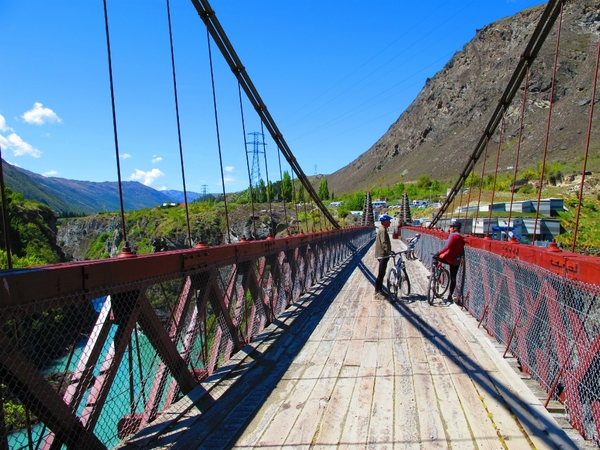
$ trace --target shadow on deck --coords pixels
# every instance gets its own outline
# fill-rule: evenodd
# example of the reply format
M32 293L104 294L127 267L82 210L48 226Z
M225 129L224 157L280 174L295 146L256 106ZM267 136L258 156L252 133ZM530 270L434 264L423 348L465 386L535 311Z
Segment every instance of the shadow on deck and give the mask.
M426 294L427 271L418 260L406 262L412 284L412 295L393 303L373 298L376 263L372 249L363 249L290 308L257 339L245 348L194 391L120 448L171 448L175 449L284 447L305 448L494 448L522 449L527 448L583 448L587 444L574 430L565 430L545 408L469 314L457 306L427 305ZM404 245L394 240L394 247Z

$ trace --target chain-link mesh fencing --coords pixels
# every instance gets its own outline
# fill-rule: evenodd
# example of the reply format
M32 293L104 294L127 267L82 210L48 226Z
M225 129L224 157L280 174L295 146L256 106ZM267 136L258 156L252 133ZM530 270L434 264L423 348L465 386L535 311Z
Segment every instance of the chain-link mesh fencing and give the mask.
M457 290L463 280L462 298L467 309L518 361L523 370L536 379L548 394L548 399L560 400L564 405L571 423L585 438L600 443L600 285L580 282L556 274L537 265L514 258L503 257L492 252L467 246L465 250L464 276L459 272ZM422 233L422 237L416 247L417 255L428 267L431 263L431 253L437 252L444 244L443 239ZM401 234L404 239L414 236L415 230L403 229Z
M280 249L269 251L266 244L259 253L213 263L147 278L144 272L149 256L127 264L140 263L140 269L125 283L105 283L102 287L91 289L65 288L66 294L29 302L19 302L19 283L32 283L43 293L43 283L57 283L52 271L7 272L3 274L5 302L0 309L1 328L0 373L2 379L1 438L5 448L111 448L156 419L222 365L330 270L373 239L373 229L360 228L319 234ZM102 276L109 280L121 276L108 270ZM73 285L84 285L86 276L73 281ZM86 271L85 265L80 265L80 274ZM10 276L20 276L18 284ZM62 290L53 285L51 291ZM94 262L99 268L104 262Z

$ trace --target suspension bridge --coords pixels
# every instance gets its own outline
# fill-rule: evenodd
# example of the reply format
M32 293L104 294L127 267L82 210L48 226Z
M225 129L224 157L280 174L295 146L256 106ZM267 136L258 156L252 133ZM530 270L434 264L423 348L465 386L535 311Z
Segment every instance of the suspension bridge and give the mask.
M129 248L124 214L121 206L123 249L117 258L2 271L0 295L0 371L3 399L0 420L0 448L247 448L251 447L506 448L582 448L600 443L600 330L598 326L599 260L552 246L548 248L467 235L464 265L459 273L462 306L425 302L430 255L440 249L447 234L439 229L450 217L474 224L479 220L465 208L456 214L457 205L471 204L471 191L462 199L467 176L495 165L490 146L502 146L503 121L511 105L520 107L522 121L526 114L527 79L536 57L543 45L555 45L556 59L549 76L553 80L561 49L560 28L567 1L549 1L494 112L449 195L428 230L399 226L394 235L405 240L418 231L423 235L416 252L420 260L407 262L412 283L412 294L395 301L373 299L375 263L371 246L375 236L370 201L365 202L364 224L343 229L315 193L250 79L207 0L191 0L213 41L231 68L238 83L281 153L324 218L318 229L270 236L264 240L242 240L209 247L193 238L188 221L188 249L136 256ZM596 65L589 73L589 123L582 158L581 199L593 137L600 43L597 33L586 57ZM545 147L540 159L544 163L551 130L553 96L550 92ZM574 251L579 227L578 214L573 235ZM535 203L536 231L541 197ZM115 125L116 166L120 157ZM8 221L3 219L4 236L9 236ZM519 144L513 168L517 176ZM400 239L394 240L396 250L404 247ZM507 210L510 225L513 200Z

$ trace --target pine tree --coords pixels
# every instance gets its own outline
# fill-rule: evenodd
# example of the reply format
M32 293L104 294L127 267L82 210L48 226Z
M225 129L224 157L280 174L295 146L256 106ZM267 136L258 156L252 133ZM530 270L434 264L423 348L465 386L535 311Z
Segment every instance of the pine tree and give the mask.
M318 189L318 195L321 200L328 200L329 198L329 192L328 187L327 180L325 177L321 182Z
M292 183L290 175L286 170L283 174L282 182L282 186L281 188L283 200L287 202L291 202L292 200L293 194L293 190Z

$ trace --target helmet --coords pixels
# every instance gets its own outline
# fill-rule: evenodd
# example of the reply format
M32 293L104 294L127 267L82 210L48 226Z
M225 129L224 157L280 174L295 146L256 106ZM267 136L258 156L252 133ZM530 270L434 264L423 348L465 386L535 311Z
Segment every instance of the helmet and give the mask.
M460 221L456 220L452 220L449 225L449 227L454 227L460 230L460 229L462 225Z
M414 236L419 237L422 235L420 233L415 233L417 234Z
M391 221L392 219L392 217L386 214L384 214L379 217L379 221L382 222L387 221Z

